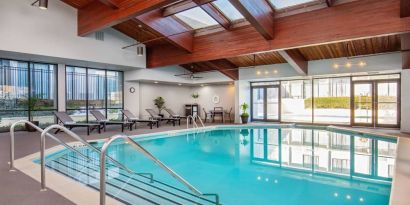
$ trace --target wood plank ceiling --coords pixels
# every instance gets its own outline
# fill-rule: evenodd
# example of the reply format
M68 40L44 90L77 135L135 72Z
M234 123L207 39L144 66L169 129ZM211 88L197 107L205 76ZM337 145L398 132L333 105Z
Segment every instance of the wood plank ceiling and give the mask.
M266 0L255 0L254 5L244 0L228 0L245 18L248 23L241 21L231 21L225 13L215 7L213 0L143 0L62 0L79 10L79 34L84 34L110 26L147 46L148 65L167 65L167 62L181 62L181 66L192 72L219 71L234 80L238 79L238 68L262 65L286 63L295 64L295 69L300 69L300 65L307 65L307 61L400 51L400 35L388 34L393 31L405 31L410 32L410 20L408 12L404 11L408 6L407 1L397 0L374 1L370 0L353 1L352 3L343 3L336 0L319 0L315 3L309 3L278 10ZM364 37L359 40L351 40L343 41L343 38L352 38L350 34L340 38L341 42L297 48L283 51L264 51L269 47L274 49L272 43L283 37L279 36L278 32L289 31L297 27L290 25L286 26L283 22L296 22L300 26L302 21L316 22L320 16L333 16L334 21L340 22L339 16L350 16L349 12L366 15L367 7L384 8L377 13L385 16L382 23L391 26L382 28L368 20L367 24L372 25L380 30L370 29L370 33L358 28L350 33L358 33ZM191 28L173 15L195 7L200 7L220 24L218 28L201 29L189 32ZM324 23L331 25L332 20L328 20L309 27L319 26L317 30L310 29L311 34L316 33L324 42L333 40L323 35L327 28ZM373 37L365 37L384 30L388 32L385 36ZM215 50L206 51L210 45ZM218 56L224 58L214 59ZM196 59L208 59L199 61ZM289 34L285 37L289 39ZM299 32L296 28L295 33Z

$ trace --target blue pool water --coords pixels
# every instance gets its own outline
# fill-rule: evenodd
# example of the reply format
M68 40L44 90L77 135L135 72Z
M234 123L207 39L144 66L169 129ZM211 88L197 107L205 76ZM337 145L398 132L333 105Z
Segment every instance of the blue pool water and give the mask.
M347 133L333 132L321 129L301 128L265 128L255 127L250 129L231 128L227 129L214 129L203 132L157 136L153 138L148 137L137 141L167 165L204 193L217 193L223 205L299 205L303 204L310 205L348 205L387 205L389 201L396 146L396 139L365 135L357 133ZM199 198L194 196L174 179L126 143L120 142L110 146L108 154L129 168L140 173L150 173L154 175L155 183L150 183L146 175L133 176L112 165L108 166L107 194L127 204L214 204L212 196ZM84 153L96 159L94 163L89 163L69 151L61 151L52 155L47 158L47 167L98 190L98 154L85 148L78 148ZM99 142L96 146L103 145Z

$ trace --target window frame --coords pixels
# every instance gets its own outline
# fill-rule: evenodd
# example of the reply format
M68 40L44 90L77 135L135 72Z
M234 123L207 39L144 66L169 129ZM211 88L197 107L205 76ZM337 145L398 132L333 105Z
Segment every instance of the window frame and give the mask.
M85 111L86 113L86 123L90 122L89 115L89 111L94 110L104 110L104 114L107 119L108 119L108 110L119 110L124 109L124 82L125 84L124 77L124 71L117 70L111 69L105 69L90 67L82 66L70 65L66 64L64 69L65 77L67 77L67 71L67 67L75 67L82 68L86 70L86 78L85 76L86 82L85 81L86 90L85 109L83 109L67 108L67 93L68 95L67 88L67 78L65 80L65 111ZM104 71L104 79L105 83L104 87L105 91L105 97L104 108L89 109L89 95L88 84L89 80L88 79L89 75L88 71L89 69L96 70ZM116 72L120 73L122 81L121 83L122 87L121 92L122 92L121 101L121 107L119 108L108 108L108 93L107 72ZM123 121L123 116L121 118Z

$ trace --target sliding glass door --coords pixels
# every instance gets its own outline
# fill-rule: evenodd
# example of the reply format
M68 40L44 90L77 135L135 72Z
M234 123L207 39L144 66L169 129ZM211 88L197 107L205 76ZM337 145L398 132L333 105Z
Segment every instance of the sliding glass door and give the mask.
M252 120L256 121L260 120L261 121L279 121L280 117L280 110L279 106L280 106L279 100L280 92L279 85L267 85L263 86L252 87L252 101L251 114Z
M365 81L353 82L353 93L354 97L353 102L354 106L353 115L353 125L369 126L376 127L399 127L399 81L395 79L390 80L379 80Z

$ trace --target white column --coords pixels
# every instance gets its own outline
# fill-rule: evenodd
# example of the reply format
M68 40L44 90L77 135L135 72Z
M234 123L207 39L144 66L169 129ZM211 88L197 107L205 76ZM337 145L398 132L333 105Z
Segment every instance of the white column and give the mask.
M244 80L239 80L241 81L235 81L235 123L241 123L240 115L241 113L240 105L244 103L247 103L250 107L250 84L248 81ZM250 109L248 111L250 114Z
M66 83L65 68L65 64L58 64L57 71L58 85L57 83L58 97L57 95L58 101L58 111L66 112Z
M410 69L404 69L402 70L401 81L401 131L410 133L410 102L409 104L410 98L410 93L408 89L410 88Z

